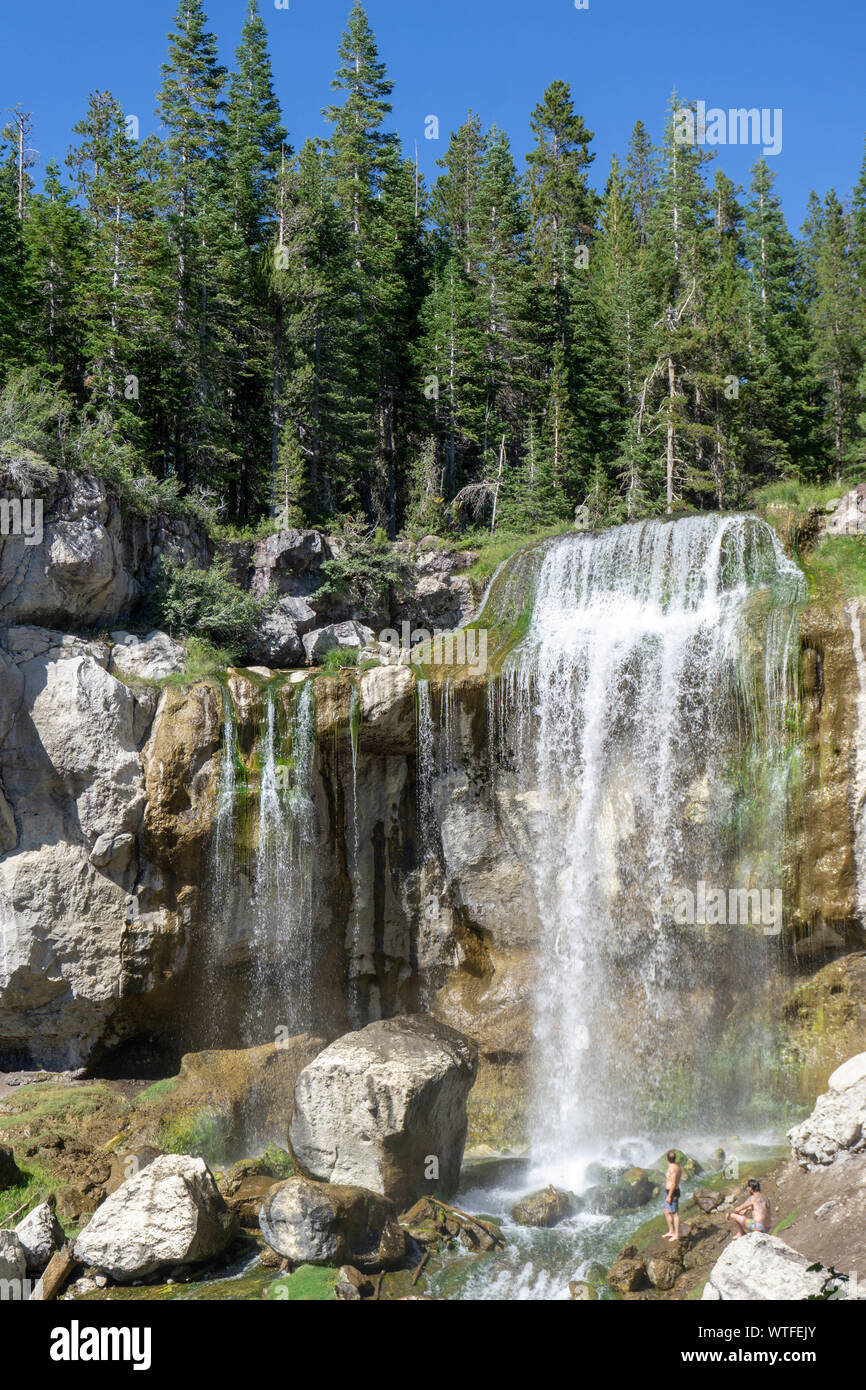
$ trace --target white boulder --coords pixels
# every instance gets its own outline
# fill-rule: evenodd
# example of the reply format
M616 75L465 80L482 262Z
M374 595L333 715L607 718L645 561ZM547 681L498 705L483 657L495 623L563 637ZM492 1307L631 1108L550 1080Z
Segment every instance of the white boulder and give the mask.
M75 1252L78 1258L121 1283L143 1278L163 1267L196 1264L219 1255L235 1233L236 1226L204 1160L183 1155L162 1155L124 1183L102 1203L76 1241Z
M111 672L120 676L156 681L174 674L181 674L185 668L185 651L183 645L161 631L153 631L144 638L122 631L112 632Z
M813 1170L833 1163L841 1153L860 1153L866 1151L866 1076L840 1089L832 1089L819 1097L811 1116L790 1130L787 1136L791 1144L793 1157L807 1170ZM845 1072L844 1066L834 1073L834 1078ZM848 1075L855 1075L857 1068L852 1067Z
M716 1263L702 1294L702 1300L743 1301L779 1301L803 1300L822 1293L829 1282L838 1283L827 1269L809 1270L814 1262L801 1255L776 1236L756 1232L738 1239L732 1239Z
M52 1206L45 1201L33 1209L15 1228L15 1233L19 1240L24 1251L28 1272L42 1272L47 1265L51 1257L64 1243L64 1233Z
M478 1057L476 1045L460 1033L423 1014L378 1021L334 1041L302 1071L295 1086L295 1111L290 1130L290 1144L298 1169L311 1179L368 1188L406 1207L422 1195L452 1195L457 1189L467 1129L466 1101L477 1072Z

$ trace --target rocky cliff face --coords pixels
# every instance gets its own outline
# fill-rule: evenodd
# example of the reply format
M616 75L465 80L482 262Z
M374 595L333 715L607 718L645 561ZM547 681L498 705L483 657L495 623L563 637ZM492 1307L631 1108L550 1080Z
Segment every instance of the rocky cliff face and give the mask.
M309 969L295 992L299 1017L286 1017L285 980L267 962L254 901L269 688L283 731L297 720L299 681L241 670L220 681L123 682L112 645L57 630L116 621L145 581L160 545L203 547L201 538L165 527L146 532L124 518L99 483L74 479L57 503L41 560L5 540L0 560L0 668L0 1064L63 1068L104 1063L117 1048L144 1038L175 1054L195 1047L273 1042L280 1030L314 1030L326 1039L373 1019L425 1008L478 1042L481 1068L470 1102L470 1140L519 1138L537 966L538 908L526 864L533 798L505 769L494 778L488 743L488 681L465 673L428 690L447 756L434 769L419 751L417 671L397 664L313 678L316 734L309 780L309 883L290 882L292 902L304 900ZM850 612L807 609L802 621L802 677L805 757L799 806L791 830L786 879L793 912L791 971L812 971L863 946L854 846L865 787L858 782L859 684ZM302 533L268 541L234 558L255 584L276 583L284 599L300 602L321 551ZM431 627L467 615L469 586L431 550L406 611L424 600ZM236 770L233 871L220 877L218 831L228 758ZM804 1034L811 998L789 1006L788 1019ZM296 780L297 751L290 739L283 771ZM840 1050L828 1045L814 1066L832 1068ZM696 1018L714 1002L695 997ZM227 707L237 743L226 742Z

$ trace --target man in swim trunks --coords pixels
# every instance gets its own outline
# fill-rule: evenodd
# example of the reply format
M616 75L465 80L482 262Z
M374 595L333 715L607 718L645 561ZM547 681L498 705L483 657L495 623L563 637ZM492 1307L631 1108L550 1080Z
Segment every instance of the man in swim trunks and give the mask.
M727 1214L726 1219L734 1221L741 1229L733 1236L734 1240L742 1238L743 1235L754 1232L768 1233L770 1225L770 1206L766 1197L761 1193L759 1180L749 1178L748 1185L750 1196L748 1201Z
M680 1232L680 1219L678 1209L680 1194L680 1183L682 1176L682 1169L677 1160L676 1150L670 1150L667 1154L668 1164L665 1181L665 1202L664 1209L669 1232L661 1238L675 1243L679 1240Z

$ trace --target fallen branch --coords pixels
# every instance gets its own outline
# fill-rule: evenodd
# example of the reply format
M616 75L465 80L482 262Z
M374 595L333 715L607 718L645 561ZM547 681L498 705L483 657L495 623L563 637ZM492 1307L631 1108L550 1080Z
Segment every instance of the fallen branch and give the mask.
M29 1200L23 1203L18 1209L0 1219L0 1226L4 1225L7 1222L12 1220L22 1212L24 1211L29 1204Z
M421 1260L414 1273L411 1283L413 1287L416 1286L422 1272L430 1256L430 1250L426 1251Z
M433 1202L445 1210L476 1226L482 1230L499 1245L505 1247L505 1241L497 1231L479 1219L436 1198L431 1198Z

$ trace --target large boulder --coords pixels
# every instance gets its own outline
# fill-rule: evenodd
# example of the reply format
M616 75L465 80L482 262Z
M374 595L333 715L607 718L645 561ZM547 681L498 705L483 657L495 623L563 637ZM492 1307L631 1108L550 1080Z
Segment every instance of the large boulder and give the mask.
M353 620L349 620L313 630L304 635L303 643L308 665L319 665L331 651L337 649L359 652L375 639L373 630Z
M246 660L273 670L291 669L303 666L305 662L305 651L301 638L314 627L317 621L316 615L304 599L287 597L281 600L272 611L265 612L257 622L254 632L246 646Z
M236 1233L236 1226L204 1160L182 1155L162 1155L105 1199L76 1241L75 1252L78 1258L121 1283L142 1279L164 1267L192 1265L217 1257Z
M417 1015L375 1022L330 1044L299 1076L295 1090L295 1113L290 1130L290 1146L298 1169L312 1179L367 1187L406 1207L421 1195L452 1195L457 1189L467 1127L466 1100L477 1073L477 1048L467 1037L427 1016Z
M577 1208L572 1196L568 1192L557 1189L551 1185L524 1198L511 1209L511 1217L517 1224L529 1227L550 1228L575 1214Z
M14 1229L24 1251L27 1264L28 1273L42 1273L55 1251L61 1248L65 1238L63 1229L56 1217L53 1206L48 1202L43 1202L33 1209Z
M260 1206L259 1223L263 1236L270 1247L292 1263L337 1266L348 1263L363 1269L379 1269L399 1263L410 1249L407 1234L397 1222L395 1204L380 1195L358 1186L316 1183L296 1177L273 1186Z
M834 1163L840 1153L860 1153L866 1151L866 1056L862 1055L851 1059L832 1074L830 1090L819 1097L811 1116L787 1132L793 1156L809 1171Z
M124 631L111 632L112 646L110 671L114 674L127 678L156 681L184 671L186 662L184 646L162 631L154 631L143 638Z
M702 1296L704 1300L778 1301L803 1300L821 1295L829 1283L838 1284L827 1268L809 1269L813 1262L792 1249L782 1240L772 1235L756 1232L738 1239L732 1239L714 1266Z

